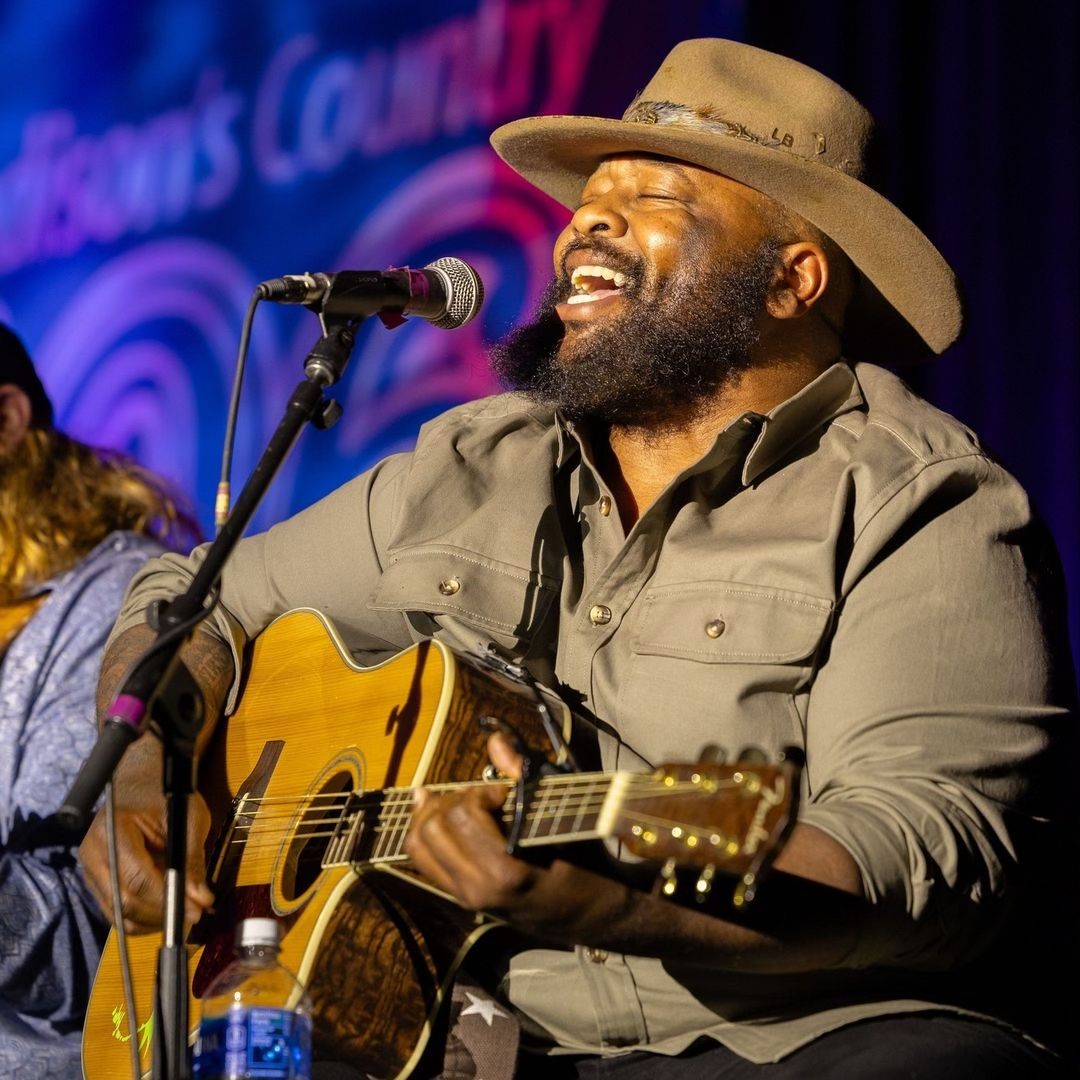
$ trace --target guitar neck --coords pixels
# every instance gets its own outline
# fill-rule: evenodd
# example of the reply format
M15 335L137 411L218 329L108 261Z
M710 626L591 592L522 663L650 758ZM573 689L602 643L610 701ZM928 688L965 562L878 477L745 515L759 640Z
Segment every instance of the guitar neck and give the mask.
M611 835L625 791L634 781L633 774L576 774L553 775L541 778L525 808L518 843L523 847L598 839ZM391 788L352 796L333 825L333 836L325 852L324 867L406 861L404 845L412 817L414 801L411 788ZM507 793L502 812L503 823L508 828L516 815L517 783L505 781ZM438 796L492 783L486 780L431 785L424 789Z
M724 868L736 873L757 872L773 854L792 821L796 795L794 780L798 768L790 763L783 765L666 765L651 773L571 773L546 776L529 789L524 807L518 808L518 784L507 781L502 816L504 830L519 848L616 838L631 853L646 859L665 860L684 866ZM405 861L405 844L414 806L412 788L390 788L379 791L349 794L339 811L325 810L320 819L320 834L330 838L324 854L323 867ZM433 795L460 791L487 781L473 781L428 786Z

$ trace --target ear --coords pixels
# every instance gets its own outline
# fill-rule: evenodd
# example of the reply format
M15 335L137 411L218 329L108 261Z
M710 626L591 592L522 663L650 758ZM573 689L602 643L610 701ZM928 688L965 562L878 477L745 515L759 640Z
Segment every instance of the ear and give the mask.
M30 426L32 417L32 408L30 400L24 391L14 384L2 384L0 388L0 454L10 453L22 440Z
M766 304L768 313L778 319L790 319L803 315L822 298L828 285L829 273L827 257L821 246L811 241L800 241L784 246L780 252L780 276L769 295Z

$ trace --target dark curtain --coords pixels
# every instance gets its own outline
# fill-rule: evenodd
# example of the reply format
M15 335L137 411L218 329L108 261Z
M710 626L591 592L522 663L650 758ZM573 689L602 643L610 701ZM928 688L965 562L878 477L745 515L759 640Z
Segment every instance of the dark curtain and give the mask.
M1068 0L817 0L812 4L773 0L747 0L744 41L794 57L828 74L867 104L885 130L886 194L923 227L955 269L964 291L967 321L962 338L943 358L900 372L916 390L975 429L989 447L1024 484L1057 540L1069 589L1073 654L1080 644L1080 424L1080 249L1078 148L1080 5Z

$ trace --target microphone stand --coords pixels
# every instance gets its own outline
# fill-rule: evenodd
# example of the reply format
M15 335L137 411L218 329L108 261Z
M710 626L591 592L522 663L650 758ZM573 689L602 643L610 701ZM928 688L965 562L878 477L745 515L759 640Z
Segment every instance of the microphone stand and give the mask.
M337 421L343 411L336 400L323 398L323 389L339 381L350 356L360 318L331 323L320 315L324 333L305 360L305 378L295 389L277 428L186 592L148 615L159 636L133 668L116 702L129 699L137 715L152 711L164 749L163 788L167 804L166 864L163 944L159 952L155 1001L157 1017L153 1033L153 1077L157 1080L191 1080L192 1070L188 1044L189 1014L188 958L183 929L188 802L195 789L195 744L204 720L204 704L200 689L179 659L179 650L209 609L204 605L216 585L224 565L289 451L309 420L323 430ZM84 812L86 819L112 774L98 767L96 777L78 776L64 809L73 817Z

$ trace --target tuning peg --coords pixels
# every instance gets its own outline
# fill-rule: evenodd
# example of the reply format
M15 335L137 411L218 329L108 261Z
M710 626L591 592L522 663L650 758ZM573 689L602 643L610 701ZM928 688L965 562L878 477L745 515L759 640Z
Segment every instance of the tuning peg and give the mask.
M677 864L675 858L669 858L665 862L660 872L660 877L663 883L660 891L666 896L673 896L677 890L678 886L676 874L676 868Z
M747 745L740 750L735 761L751 764L762 764L768 762L768 755L759 747L751 745Z
M709 743L704 746L698 756L698 761L702 764L724 764L727 760L727 755L725 750L717 744L713 743Z
M711 864L707 864L704 868L699 876L695 886L695 899L700 903L704 903L711 891L713 882L715 875L715 867Z

